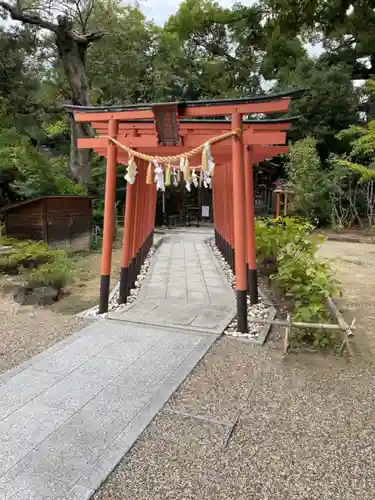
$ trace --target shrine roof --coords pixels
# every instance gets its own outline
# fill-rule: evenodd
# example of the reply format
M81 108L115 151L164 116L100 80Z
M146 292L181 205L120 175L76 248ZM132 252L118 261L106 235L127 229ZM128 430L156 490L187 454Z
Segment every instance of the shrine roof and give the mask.
M216 106L241 105L255 103L270 102L285 98L298 98L304 93L304 89L296 89L289 91L271 94L263 94L238 98L208 100L188 101L167 102L157 103L159 105L177 105L178 109L191 108L198 107L200 108ZM144 110L151 110L155 103L138 103L136 104L119 104L107 106L81 106L69 104L64 104L64 106L68 111L88 113L102 113Z

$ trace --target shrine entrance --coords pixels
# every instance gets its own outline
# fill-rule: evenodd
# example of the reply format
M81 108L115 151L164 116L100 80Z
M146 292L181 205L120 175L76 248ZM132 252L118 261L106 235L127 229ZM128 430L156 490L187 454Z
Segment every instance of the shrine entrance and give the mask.
M212 189L207 189L202 186L191 186L191 191L187 192L182 182L179 186L166 186L165 192L158 192L155 223L155 227L162 226L170 228L177 227L188 227L213 222L212 201Z
M126 303L131 289L152 244L158 191L165 195L167 187L179 188L185 196L192 193L193 187L211 191L216 244L235 272L236 284L236 306L239 332L247 332L247 294L253 304L258 303L258 295L254 222L255 215L253 165L287 151L286 142L286 132L291 128L291 118L267 119L252 119L253 115L287 112L293 95L300 92L285 93L238 99L161 104L148 104L107 107L83 107L67 106L68 110L72 111L77 122L90 123L98 137L78 139L78 148L89 148L107 159L100 299L99 313L108 312L116 182L116 164L121 163L127 165L127 191L124 221L124 233L119 302Z

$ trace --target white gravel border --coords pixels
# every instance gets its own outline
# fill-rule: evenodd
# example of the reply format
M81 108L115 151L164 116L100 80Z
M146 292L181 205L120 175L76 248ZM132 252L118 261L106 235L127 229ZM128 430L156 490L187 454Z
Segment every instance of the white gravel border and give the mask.
M153 257L153 256L165 237L165 236L159 235L154 235L154 242L149 251L137 277L134 288L131 289L126 304L118 304L120 282L118 281L110 294L108 312L103 314L99 314L99 305L96 306L78 314L78 316L89 317L100 319L106 319L111 312L116 311L127 306L128 305L135 302L140 290L141 285L146 276Z
M275 311L274 307L267 302L261 293L259 293L259 300L258 304L252 305L250 303L250 297L247 297L247 308L249 332L247 333L242 333L237 330L238 324L237 318L233 319L224 332L225 335L243 339L256 340L261 339L266 324L256 323L252 323L252 318L266 319L273 315ZM233 289L235 289L235 277L231 268L222 255L218 248L216 247L214 238L205 241L211 249Z

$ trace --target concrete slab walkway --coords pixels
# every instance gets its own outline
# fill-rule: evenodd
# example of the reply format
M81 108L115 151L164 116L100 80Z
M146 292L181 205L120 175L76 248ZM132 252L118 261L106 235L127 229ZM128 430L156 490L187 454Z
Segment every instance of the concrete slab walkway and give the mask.
M156 253L136 302L119 311L113 312L110 317L119 321L133 322L174 327L178 326L185 329L204 331L210 333L221 333L235 315L235 296L220 266L204 240L214 233L210 232L182 233L172 234L161 246Z
M99 320L16 368L0 376L0 500L81 500L89 498L132 446L139 436L219 336L234 314L234 296L221 271L203 240L206 235L175 235L156 252L149 277L146 281L136 305L121 315L121 321ZM150 323L141 326L135 322Z
M119 461L216 339L216 335L136 326L102 320L94 323L15 369L2 375L0 380L0 500L86 499L90 497Z

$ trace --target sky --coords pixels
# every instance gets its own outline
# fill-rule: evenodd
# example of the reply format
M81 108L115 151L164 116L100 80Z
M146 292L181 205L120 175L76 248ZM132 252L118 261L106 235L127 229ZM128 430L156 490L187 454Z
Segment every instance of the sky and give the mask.
M141 5L142 9L149 18L154 20L156 24L162 25L166 21L170 15L175 13L177 11L180 1L176 0L141 0ZM234 1L230 0L217 0L219 4L225 7L231 7ZM241 4L247 5L251 5L255 0L242 0Z

